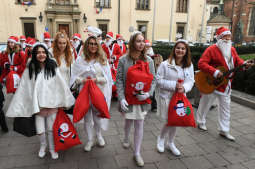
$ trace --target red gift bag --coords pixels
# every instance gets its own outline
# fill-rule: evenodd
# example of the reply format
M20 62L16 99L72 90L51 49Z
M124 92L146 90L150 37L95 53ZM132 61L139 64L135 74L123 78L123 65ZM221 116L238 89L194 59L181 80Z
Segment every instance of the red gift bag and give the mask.
M65 150L70 148L76 145L81 144L82 144L74 127L69 118L62 109L59 109L54 123L53 126L54 141L55 147L55 151L57 152L60 150Z
M105 99L104 95L100 89L96 84L94 81L90 80L87 82L85 83L89 83L89 94L91 101L91 102L93 105L100 113L99 117L104 118L110 119L110 116L108 106L106 101L106 97Z
M6 85L7 93L14 93L17 89L19 85L20 81L20 76L14 71L10 71L6 77Z
M148 62L138 61L137 60L136 64L130 67L127 72L126 83L125 92L125 96L127 101L129 105L139 104L143 104L148 103L146 104L151 104L151 100L149 98L143 101L139 101L136 97L137 94L141 94L145 92L149 92L151 87L151 85L153 78L153 74L150 73L149 66Z
M76 100L75 105L73 111L73 121L74 123L78 122L85 116L88 111L90 106L89 99L89 83L86 82L83 87Z
M185 126L196 127L196 124L194 118L194 112L191 104L184 94L176 92L172 97L169 104L168 111L168 121L167 126Z

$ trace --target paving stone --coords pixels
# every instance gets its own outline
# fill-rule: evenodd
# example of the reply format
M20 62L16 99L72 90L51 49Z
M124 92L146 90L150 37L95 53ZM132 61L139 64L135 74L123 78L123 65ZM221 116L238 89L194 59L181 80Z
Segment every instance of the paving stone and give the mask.
M81 169L98 169L99 167L97 161L97 159L93 159L85 158L83 160L79 160L78 163L78 168Z
M187 168L190 169L209 169L213 167L213 166L205 157L201 156L196 156L198 157L194 157L182 158L181 161L183 161Z
M194 144L190 144L192 145L185 145L182 147L180 147L181 154L182 152L184 155L185 156L195 156L202 155L204 153L203 149L201 149L198 145Z
M183 162L178 159L174 160L162 160L156 163L158 168L159 169L187 169L187 168L184 164Z
M247 159L249 158L248 155L245 154L239 151L230 151L228 152L219 152L219 153L224 159L233 164L237 164L238 163L243 162Z
M218 167L229 165L230 163L223 158L217 153L211 153L213 154L209 154L205 155L205 158L213 164L213 166Z
M113 159L115 158L111 156L109 157L101 157L97 158L97 162L99 167L99 169L118 169L118 167L115 159Z
M66 161L62 163L52 164L49 165L49 169L78 169L78 165L76 161Z
M233 165L227 166L227 169L248 169L241 164L237 164Z
M251 160L251 161L244 162L242 163L243 165L244 166L248 168L249 169L254 169L255 167L255 160Z

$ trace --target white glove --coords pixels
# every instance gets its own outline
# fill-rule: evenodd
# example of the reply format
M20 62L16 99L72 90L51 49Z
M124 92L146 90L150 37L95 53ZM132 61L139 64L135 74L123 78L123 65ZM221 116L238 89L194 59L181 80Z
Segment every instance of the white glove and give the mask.
M126 100L127 99L122 99L120 103L121 105L121 109L125 111L128 111L128 106L127 108L128 104Z
M143 101L150 97L149 93L147 92L142 94L137 94L136 96L139 101Z

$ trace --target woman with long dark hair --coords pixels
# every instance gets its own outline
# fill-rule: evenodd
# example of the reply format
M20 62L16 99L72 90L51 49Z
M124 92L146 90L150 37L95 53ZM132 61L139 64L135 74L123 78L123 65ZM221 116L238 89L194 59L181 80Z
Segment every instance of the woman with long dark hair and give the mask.
M136 96L139 101L144 101L154 94L153 93L155 86L155 81L154 77L155 75L154 64L152 59L146 55L146 52L144 38L141 32L134 32L131 36L129 42L129 49L127 54L122 56L119 61L117 72L116 83L117 88L118 98L120 102L121 112L125 112L124 117L125 115L125 121L124 132L125 132L123 144L123 148L130 148L129 138L130 130L134 121L135 130L134 137L134 145L135 149L134 156L136 162L138 166L143 166L144 164L143 158L141 157L140 150L142 142L143 136L143 132L144 120L148 111L151 109L150 104L129 105L126 99L125 92L127 73L129 68L136 64L137 61L141 61L149 63L149 70L152 75L153 73L153 80L151 84L150 91L142 94L137 94Z
M109 64L100 44L95 36L90 36L85 42L83 47L83 51L80 56L76 59L76 61L72 67L72 71L70 84L75 87L78 86L80 91L89 78L95 82L100 89L104 95L109 109L110 111L112 80ZM105 141L102 135L101 129L107 130L108 119L103 119L97 116L99 112L94 108L92 106L84 117L84 127L87 135L88 141L83 149L86 151L91 151L92 147L93 147L95 142L93 137L94 133L94 128L96 132L96 137L98 145L102 147L105 145Z
M158 96L156 96L157 102L157 114L162 118L164 122L167 122L168 118L168 111L169 103L173 94L176 92L185 93L189 92L192 88L194 83L194 75L193 66L191 62L191 54L189 46L185 40L178 40L172 50L172 52L167 60L161 63L158 69L156 77L157 82ZM165 143L165 138L168 133L167 147L171 150L173 154L177 156L181 155L180 151L176 147L174 143L174 139L176 134L176 127L168 126L164 123L162 128L160 134L157 139L157 148L158 152L164 152ZM183 80L183 83L178 82L179 79Z
M32 53L32 58L28 62L28 66L25 70L22 77L19 87L14 96L9 106L9 108L6 114L9 117L30 117L35 114L35 119L36 129L40 142L40 149L38 155L42 159L46 154L47 141L46 140L46 133L48 134L49 150L51 154L52 159L58 159L58 153L54 149L54 142L52 130L58 108L67 108L73 105L75 100L60 72L54 59L49 57L49 52L47 48L46 44L40 43L36 43L33 48Z

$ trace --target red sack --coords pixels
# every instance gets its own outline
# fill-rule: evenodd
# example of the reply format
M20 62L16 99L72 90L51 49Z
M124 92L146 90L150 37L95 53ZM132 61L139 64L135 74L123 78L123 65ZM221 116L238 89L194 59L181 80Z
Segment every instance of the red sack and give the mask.
M89 84L90 83L86 82L83 87L76 100L75 105L73 111L73 121L74 123L78 122L85 116L88 111L90 106L89 99Z
M91 102L93 105L100 113L99 117L104 118L110 119L110 116L108 106L106 101L106 97L105 99L104 95L98 86L97 86L95 82L91 80L88 80L90 81L85 82L89 84L89 94L91 101Z
M143 104L148 103L146 104L151 104L151 100L149 98L143 101L139 101L136 97L137 94L140 94L144 92L149 92L151 87L151 85L153 78L153 74L150 73L149 66L148 62L138 61L137 60L136 64L130 67L127 72L126 83L125 92L125 96L127 101L129 105L139 104Z
M184 94L176 92L172 97L169 104L168 111L168 121L167 126L184 126L196 127L196 124L194 118L194 112L191 104Z
M7 94L10 93L15 93L15 92L19 85L20 81L20 76L14 71L10 71L6 77L6 84Z
M62 109L58 109L58 112L55 121L53 125L53 133L54 137L55 151L57 152L60 150L65 150L70 148L76 145L82 144L74 127L69 118L64 112Z

